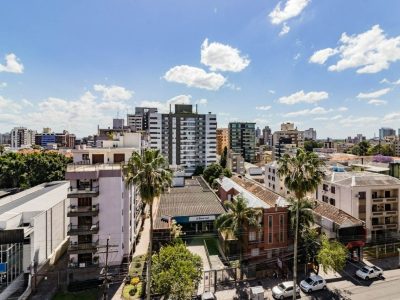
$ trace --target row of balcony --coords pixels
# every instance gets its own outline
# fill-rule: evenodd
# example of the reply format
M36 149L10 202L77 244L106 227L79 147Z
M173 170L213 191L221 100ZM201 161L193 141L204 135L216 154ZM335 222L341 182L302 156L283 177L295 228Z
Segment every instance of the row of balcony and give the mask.
M88 216L97 216L99 212L99 204L93 204L95 205L87 206L81 206L71 205L68 207L67 216L69 217Z
M389 224L378 224L372 225L372 230L376 230L393 229L397 229L398 225L397 223L391 223Z
M394 216L398 214L398 211L396 210L389 210L385 211L373 211L372 214L373 217L377 217L381 216L383 217L390 216Z
M77 254L94 253L97 251L98 243L99 245L99 240L97 240L97 241L89 243L85 243L71 242L68 248L68 253L71 254Z
M396 202L398 201L397 197L383 197L381 198L374 198L372 199L372 203L379 203L392 202Z
M78 187L76 188L70 187L68 190L67 198L73 198L92 197L97 197L99 194L99 187L97 186L95 187Z
M68 235L84 235L97 234L99 231L99 222L98 222L91 225L77 225L69 224L68 227Z

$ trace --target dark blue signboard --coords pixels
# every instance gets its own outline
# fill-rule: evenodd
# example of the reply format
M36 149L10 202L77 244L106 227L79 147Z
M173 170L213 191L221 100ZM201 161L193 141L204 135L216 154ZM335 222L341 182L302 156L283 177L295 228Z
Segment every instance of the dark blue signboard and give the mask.
M7 263L0 263L0 273L6 273L7 271Z

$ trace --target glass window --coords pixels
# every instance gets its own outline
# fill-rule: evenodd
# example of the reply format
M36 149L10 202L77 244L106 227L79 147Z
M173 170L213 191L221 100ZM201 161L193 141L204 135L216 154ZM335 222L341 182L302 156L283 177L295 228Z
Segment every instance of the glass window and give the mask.
M256 239L256 232L252 231L250 232L249 233L249 241L255 241Z
M273 218L272 220L273 217L272 216L268 216L268 227L271 228L272 228L273 224Z
M269 233L268 236L268 243L272 243L273 242L273 238L272 233Z

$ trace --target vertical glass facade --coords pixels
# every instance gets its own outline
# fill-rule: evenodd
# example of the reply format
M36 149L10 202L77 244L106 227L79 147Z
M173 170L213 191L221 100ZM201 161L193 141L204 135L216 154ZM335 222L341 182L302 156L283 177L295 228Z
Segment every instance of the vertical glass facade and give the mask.
M12 243L10 244L6 244L0 245L0 263L4 266L3 264L6 264L5 268L2 268L0 275L0 290L4 289L8 285L15 279L23 272L23 243Z

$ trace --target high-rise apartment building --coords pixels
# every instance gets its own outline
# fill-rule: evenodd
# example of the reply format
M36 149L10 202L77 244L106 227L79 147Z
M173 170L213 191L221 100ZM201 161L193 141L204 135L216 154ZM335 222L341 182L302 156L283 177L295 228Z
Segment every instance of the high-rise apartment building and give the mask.
M304 147L304 132L297 130L293 123L281 123L281 130L274 132L273 137L273 158L276 159L280 158L284 153L288 153L294 151L298 147Z
M13 148L30 147L30 146L35 144L35 136L36 132L37 131L28 129L25 127L16 127L11 130L11 147Z
M229 150L229 135L228 128L218 128L216 131L216 151L218 155L221 155L223 152L225 147L227 147Z
M262 134L263 140L265 145L267 145L271 146L272 144L272 139L271 128L268 126L264 126L266 127L262 130Z
M229 148L233 150L233 152L241 154L246 162L255 162L256 140L255 123L241 122L230 122L229 125Z
M196 109L194 113L192 105L176 104L174 112L164 113L150 113L149 131L150 137L150 148L159 149L168 160L169 164L175 166L181 166L185 172L185 176L191 176L194 172L197 166L206 166L216 162L216 136L217 122L215 114L199 114Z
M113 129L123 129L124 127L124 119L116 118L114 118L113 121Z
M112 253L108 258L109 265L118 265L131 254L141 225L141 214L142 204L135 191L135 187L126 183L123 173L122 164L127 162L131 156L133 151L140 151L140 138L134 140L136 144L128 144L131 139L118 141L116 140L104 141L95 148L87 148L84 144L72 150L73 158L73 164L68 165L65 176L70 182L70 188L67 196L70 200L67 212L70 222L67 233L70 237L70 245L68 249L70 268L83 268L89 266L104 266L106 259L104 248L108 237Z
M379 129L379 138L382 139L383 139L388 136L395 136L396 134L396 133L395 129L387 127L383 127Z
M311 128L310 128L306 130L304 130L304 139L307 140L314 140L314 142L317 138L317 134L315 129Z
M11 144L11 134L9 133L0 133L0 144L9 145Z
M76 137L75 134L71 134L67 131L65 130L61 133L57 133L51 132L51 128L43 128L43 133L36 133L35 136L35 143L36 145L40 145L42 147L47 147L48 144L57 144L58 147L69 148L74 148L75 146Z
M127 117L127 126L134 129L134 130L141 131L148 130L149 126L149 120L150 114L158 112L157 108L141 107L136 107L135 110L135 114L128 114Z

